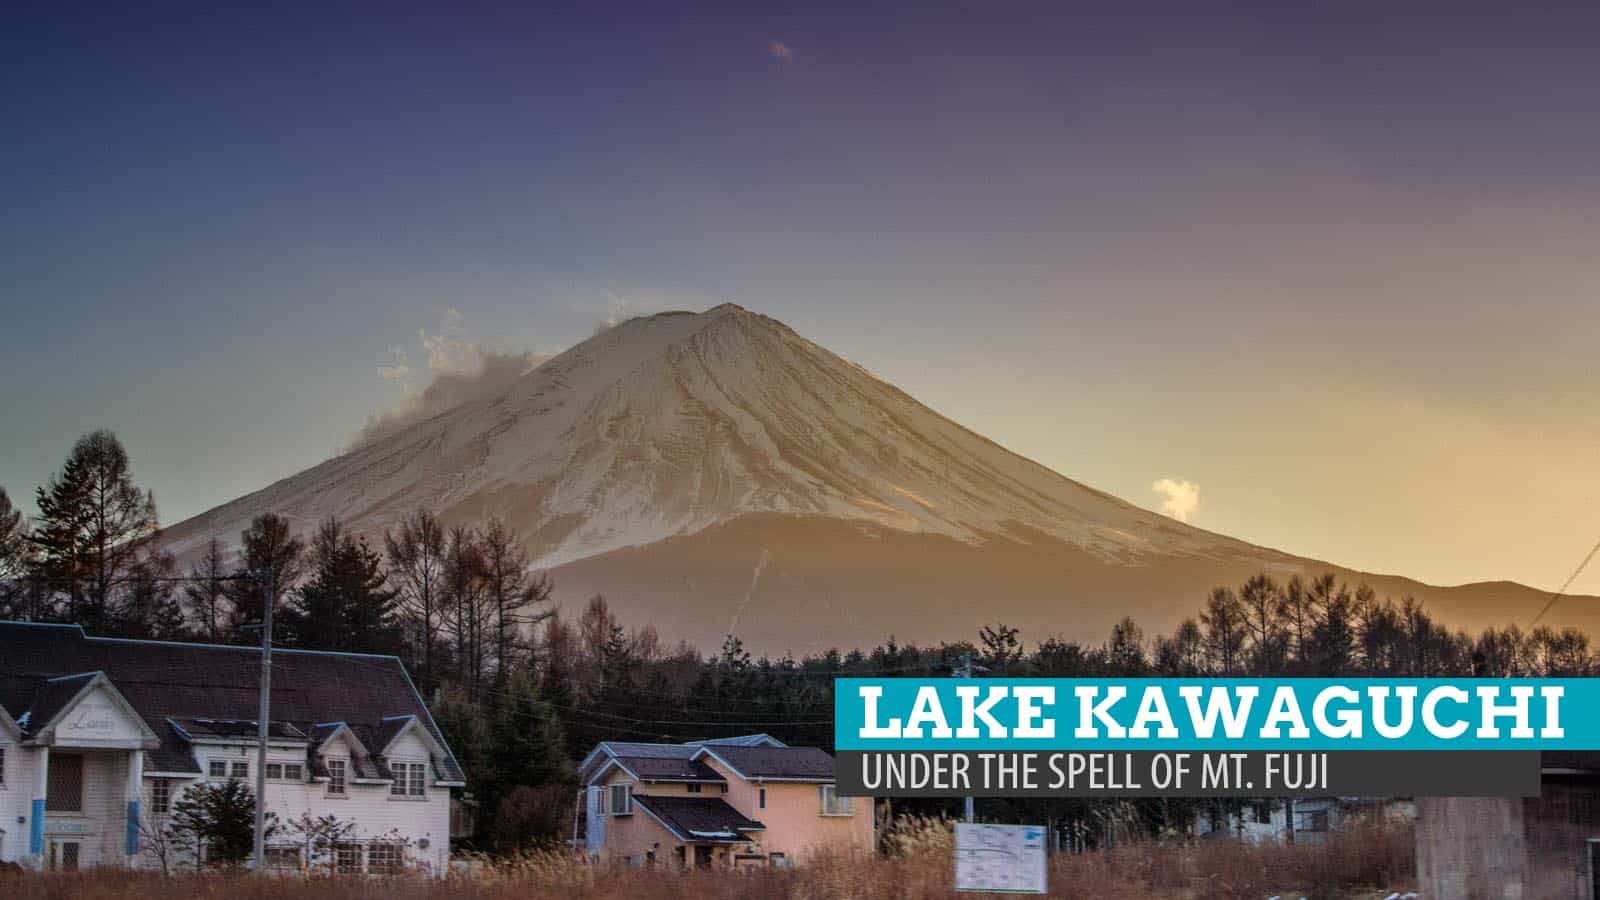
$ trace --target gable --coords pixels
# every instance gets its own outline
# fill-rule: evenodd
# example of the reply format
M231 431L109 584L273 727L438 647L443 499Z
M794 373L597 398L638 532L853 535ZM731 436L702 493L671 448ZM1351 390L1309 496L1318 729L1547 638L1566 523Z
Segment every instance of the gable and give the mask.
M110 689L105 681L99 680L66 705L40 737L40 741L59 747L108 748L141 748L153 738L146 724L135 715L124 700Z
M415 731L409 730L396 737L387 749L384 755L386 759L393 761L404 760L428 760L432 758L431 748Z

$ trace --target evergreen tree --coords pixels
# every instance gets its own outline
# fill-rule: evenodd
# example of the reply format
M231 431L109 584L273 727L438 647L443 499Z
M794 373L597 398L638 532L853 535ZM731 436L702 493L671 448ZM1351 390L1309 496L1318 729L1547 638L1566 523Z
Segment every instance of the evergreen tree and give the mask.
M30 567L31 547L28 528L20 510L14 508L5 489L0 487L0 618L13 619L33 618L29 613L33 611L28 601L30 595L40 593L30 590L31 583L25 577Z
M284 608L287 598L303 576L306 566L304 541L293 535L287 520L273 513L265 513L255 518L241 534L238 566L234 574L270 575L270 585L254 578L228 581L227 589L232 615L228 630L236 639L244 635L246 627L260 624L264 607L264 595L270 591L275 611Z
M61 471L38 489L35 500L41 514L30 540L36 553L35 573L65 599L67 617L93 632L104 633L117 621L114 591L157 534L157 515L153 495L135 485L127 452L112 432L100 429L78 439Z
M182 607L177 597L176 563L170 554L156 553L133 564L119 593L123 596L116 608L117 620L113 623L113 630L122 637L173 641L186 640L189 636Z
M253 848L255 801L254 792L241 780L231 779L223 782L197 784L188 788L173 806L169 827L180 844L193 853L203 846L205 863L211 866L239 866L250 858ZM275 814L267 813L266 836L270 838L278 832Z
M1024 655L1018 629L1008 626L1003 623L997 623L993 626L983 626L980 630L980 643L983 648L982 663L998 676L1005 676L1014 664L1020 661Z
M380 557L365 542L344 531L338 521L330 516L314 536L309 557L310 577L287 601L284 632L286 643L305 648L354 652L393 653L400 649L400 630L397 621L395 595L386 586L387 577Z

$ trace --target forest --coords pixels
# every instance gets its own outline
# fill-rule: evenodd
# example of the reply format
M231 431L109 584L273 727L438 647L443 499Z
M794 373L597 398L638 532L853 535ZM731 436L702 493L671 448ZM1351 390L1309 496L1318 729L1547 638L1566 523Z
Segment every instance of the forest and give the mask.
M155 498L135 482L127 452L112 432L96 430L77 441L59 472L36 490L37 516L27 520L0 487L0 619L77 623L94 635L179 641L256 644L267 597L274 603L274 646L398 655L404 661L469 776L478 850L511 851L556 841L571 831L576 762L600 740L676 741L764 731L792 744L831 747L834 676L943 676L969 664L978 676L1588 676L1597 668L1588 636L1576 629L1507 626L1470 634L1447 627L1412 598L1379 597L1365 584L1348 585L1329 575L1278 580L1263 574L1231 586L1196 586L1196 612L1169 635L1148 635L1130 618L1117 623L1102 642L1079 642L1056 635L1023 635L1000 621L933 646L899 644L891 634L871 648L838 649L799 658L754 658L733 634L714 652L663 641L650 624L622 622L597 595L572 612L555 608L550 579L529 569L522 536L499 519L446 527L429 510L415 510L384 535L353 534L334 518L318 523L306 539L282 516L264 513L239 535L217 535L185 571L163 547ZM1199 803L992 800L990 812L1081 822L1091 843L1118 828L1155 834L1193 829ZM940 802L897 804L906 811L944 813Z

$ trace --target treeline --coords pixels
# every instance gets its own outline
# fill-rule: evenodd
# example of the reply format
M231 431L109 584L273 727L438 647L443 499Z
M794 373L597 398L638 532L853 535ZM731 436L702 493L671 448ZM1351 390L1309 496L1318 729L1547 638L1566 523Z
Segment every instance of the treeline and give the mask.
M422 509L375 539L351 533L334 518L316 524L308 541L280 514L261 514L230 545L214 538L186 573L160 547L155 501L133 481L127 454L113 435L102 430L80 439L60 472L37 491L38 520L25 522L0 489L0 618L76 622L98 635L253 644L266 596L274 599L276 643L281 646L397 654L404 660L468 774L479 849L512 849L566 837L572 826L576 763L600 740L675 742L764 731L793 744L832 747L833 678L841 676L946 676L970 665L975 676L1588 676L1598 667L1588 636L1575 629L1488 629L1475 635L1445 627L1412 598L1380 598L1366 585L1347 586L1331 575L1278 581L1263 574L1198 596L1198 612L1169 634L1149 638L1131 618L1116 623L1103 643L1030 636L999 622L966 639L919 647L888 640L872 649L755 659L733 635L713 657L683 643L668 647L648 624L623 623L598 596L572 616L557 615L548 579L529 570L522 537L500 520L447 528ZM1160 831L1192 827L1201 803L1172 801L1127 806L1074 801L984 801L1014 807L1006 812L1083 823L1085 842L1113 827Z

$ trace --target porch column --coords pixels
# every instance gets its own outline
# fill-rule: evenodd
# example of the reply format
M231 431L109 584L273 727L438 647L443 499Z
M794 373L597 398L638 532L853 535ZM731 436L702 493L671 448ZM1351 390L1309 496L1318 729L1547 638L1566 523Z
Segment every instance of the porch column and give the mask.
M36 751L35 762L35 781L29 825L30 832L29 845L29 853L42 857L44 850L44 832L48 783L48 770L50 747L41 745Z
M139 831L143 768L143 749L133 749L128 756L125 793L127 802L126 835L126 854L131 858L139 852Z

